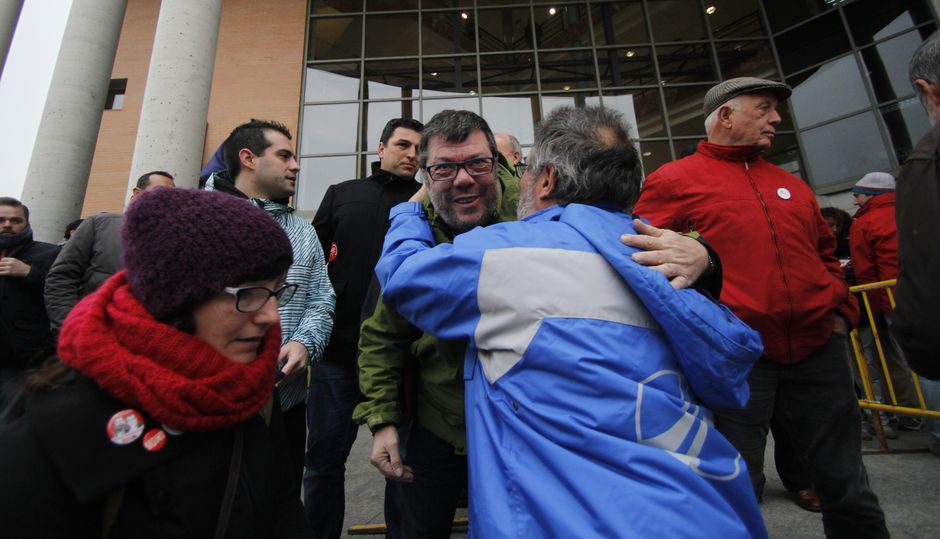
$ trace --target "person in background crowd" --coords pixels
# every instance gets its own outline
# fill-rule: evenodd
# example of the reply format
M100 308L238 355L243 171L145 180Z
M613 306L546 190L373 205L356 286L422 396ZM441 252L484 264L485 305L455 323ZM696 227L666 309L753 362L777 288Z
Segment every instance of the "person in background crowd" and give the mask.
M63 238L58 244L60 247L71 238L76 229L80 226L84 219L76 219L66 225Z
M122 537L155 536L217 537L248 535L258 537L310 537L296 491L298 479L288 464L280 410L272 395L280 343L277 305L289 302L297 286L284 281L292 259L290 242L281 227L259 208L227 195L186 189L160 189L144 194L128 208L123 231L125 267L75 307L62 328L57 356L27 377L26 391L16 404L18 418L0 429L0 529L10 537Z

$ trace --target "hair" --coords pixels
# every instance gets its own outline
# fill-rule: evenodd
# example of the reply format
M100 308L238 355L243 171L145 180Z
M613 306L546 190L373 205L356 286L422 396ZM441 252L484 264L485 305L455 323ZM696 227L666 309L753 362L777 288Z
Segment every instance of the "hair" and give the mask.
M408 118L395 118L386 123L380 137L380 141L383 145L387 145L393 134L397 128L405 128L416 132L421 133L424 127L422 123L416 120Z
M29 220L29 211L28 207L19 200L15 198L11 197L0 197L0 206L9 206L17 208L23 208L25 218L28 223Z
M155 175L163 176L172 180L176 179L168 172L157 170L155 171L147 172L141 175L138 179L136 183L136 187L142 190L148 188L151 182L150 176Z
M289 139L293 139L289 129L279 122L255 119L251 119L249 122L242 124L235 128L223 143L223 161L228 172L233 180L239 175L241 168L239 153L242 149L248 149L254 154L259 156L272 144L266 139L265 131L272 130L281 133Z
M70 233L76 230L80 226L84 219L77 219L67 224L64 234L64 239L69 239Z
M915 80L922 79L934 85L940 86L940 32L935 32L917 48L912 57L909 64L909 81L919 96L922 91L916 86Z
M427 166L429 144L432 139L438 137L449 143L463 143L474 131L482 131L485 136L492 156L496 157L498 152L494 136L487 122L480 116L470 111L462 110L444 110L434 115L424 127L419 147L420 159L420 165L422 169Z
M727 106L735 110L739 110L742 106L740 98L736 96L722 104L709 114L704 123L706 134L708 134L717 123L719 111L723 106Z
M498 133L493 136L504 136L508 138L512 147L513 151L520 152L521 154L522 149L521 145L518 139L514 135L507 133Z
M548 164L554 165L557 175L557 182L552 195L561 206L570 203L593 203L603 201L613 202L630 211L639 195L642 178L638 153L628 134L628 127L622 114L614 110L601 107L590 107L581 109L562 107L554 111L536 127L534 143L528 156L529 174L533 177L537 177Z
M835 222L838 233L835 235L838 237L847 235L853 221L852 217L846 211L833 207L825 207L820 210L822 215L826 220L831 219Z

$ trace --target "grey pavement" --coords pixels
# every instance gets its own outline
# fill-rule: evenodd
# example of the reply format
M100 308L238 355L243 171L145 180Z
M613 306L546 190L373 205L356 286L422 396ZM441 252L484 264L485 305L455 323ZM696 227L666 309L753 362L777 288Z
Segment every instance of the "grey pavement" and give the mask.
M892 538L940 538L940 457L925 451L930 437L925 431L900 433L901 440L887 442L892 453L873 453L878 450L877 441L863 442L864 459L872 486L880 500ZM346 505L345 530L356 524L378 524L383 522L382 510L384 482L379 473L368 462L372 436L366 427L362 427L347 464ZM764 499L761 509L771 537L777 539L824 537L820 515L798 508L784 489L773 467L772 439L769 439L765 471L767 478ZM464 533L454 532L451 537L467 537ZM457 515L466 515L465 510Z

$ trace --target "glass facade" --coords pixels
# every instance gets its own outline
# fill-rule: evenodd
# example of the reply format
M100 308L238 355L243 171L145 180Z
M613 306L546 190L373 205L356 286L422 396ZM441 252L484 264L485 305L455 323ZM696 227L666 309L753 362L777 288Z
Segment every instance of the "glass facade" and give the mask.
M913 51L937 26L928 0L648 0L575 1L413 0L311 0L302 120L299 137L302 168L297 205L302 210L315 211L326 188L333 183L366 175L375 154L381 129L390 118L405 116L425 121L448 107L482 113L494 130L512 133L527 147L532 144L534 124L557 106L602 104L621 111L633 122L646 173L691 151L704 134L702 100L706 90L721 80L746 75L785 81L795 88L793 98L782 107L784 123L767 158L808 181L820 194L844 189L868 171L896 169L929 126L907 80L907 63Z

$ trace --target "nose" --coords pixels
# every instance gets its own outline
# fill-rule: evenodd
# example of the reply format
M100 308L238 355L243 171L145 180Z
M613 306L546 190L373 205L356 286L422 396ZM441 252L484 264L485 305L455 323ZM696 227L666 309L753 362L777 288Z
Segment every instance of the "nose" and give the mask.
M771 116L769 122L767 122L774 126L779 125L782 121L782 117L776 109L772 109Z
M272 295L259 310L253 313L252 321L259 325L270 325L279 324L280 320L277 306L277 302Z
M457 176L454 178L453 183L456 186L469 186L475 183L475 178L469 174L465 168L461 167L458 171Z
M296 172L294 173L299 172L300 168L300 167L299 163L295 157L291 157L290 168L291 171Z

